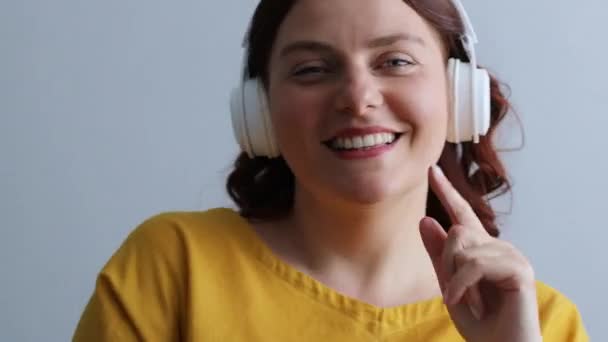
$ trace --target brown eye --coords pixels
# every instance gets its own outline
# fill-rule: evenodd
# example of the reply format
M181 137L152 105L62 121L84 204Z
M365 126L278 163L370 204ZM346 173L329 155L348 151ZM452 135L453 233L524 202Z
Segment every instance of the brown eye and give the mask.
M410 61L402 58L392 58L387 60L382 63L381 67L395 68L406 67L413 64L415 64Z
M294 76L299 76L316 75L323 74L328 72L328 69L324 67L320 66L304 66L306 67L301 67L296 69L292 74Z

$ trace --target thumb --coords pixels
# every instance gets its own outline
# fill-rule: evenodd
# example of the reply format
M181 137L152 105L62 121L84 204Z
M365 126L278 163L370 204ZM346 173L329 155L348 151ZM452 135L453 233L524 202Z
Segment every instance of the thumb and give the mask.
M447 237L447 233L436 220L430 217L424 217L419 224L419 228L422 240L426 250L432 262L440 284L443 290L444 279L441 271L442 267L442 256Z

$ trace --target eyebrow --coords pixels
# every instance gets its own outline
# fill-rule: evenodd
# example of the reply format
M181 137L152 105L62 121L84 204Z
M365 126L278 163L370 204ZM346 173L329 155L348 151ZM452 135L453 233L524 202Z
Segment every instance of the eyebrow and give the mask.
M411 42L422 46L426 46L425 41L421 37L411 34L401 33L397 33L399 34L394 34L373 39L367 43L368 46L373 48L387 46L394 44L397 42L402 41Z
M367 47L374 48L389 46L401 41L411 42L422 46L426 46L425 41L420 37L415 35L403 33L394 34L380 37L369 40L366 44ZM299 51L326 52L325 53L335 50L328 44L318 41L306 40L301 40L289 44L281 50L280 55L283 57L292 53Z

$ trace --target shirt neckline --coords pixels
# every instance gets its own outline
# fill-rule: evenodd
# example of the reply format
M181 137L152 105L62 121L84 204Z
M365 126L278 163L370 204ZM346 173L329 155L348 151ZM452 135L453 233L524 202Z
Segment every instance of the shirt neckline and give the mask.
M266 243L258 234L249 222L233 209L226 209L235 217L237 224L246 240L246 246L255 257L275 275L297 290L320 304L330 307L355 320L366 324L371 330L387 332L409 328L427 321L439 318L445 318L449 315L441 296L406 304L390 307L380 307L343 294L294 267L281 259Z

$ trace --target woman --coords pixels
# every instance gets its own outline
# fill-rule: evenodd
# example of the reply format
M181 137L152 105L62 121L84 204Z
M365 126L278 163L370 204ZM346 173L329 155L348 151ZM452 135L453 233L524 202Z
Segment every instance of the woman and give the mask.
M248 38L247 78L257 79L264 91L271 127L267 154L247 142L228 180L228 189L241 211L223 209L186 213L164 213L148 220L135 230L102 270L96 288L75 333L75 341L396 341L587 341L587 337L577 309L565 296L535 279L533 269L525 257L510 244L497 239L498 231L487 196L509 190L504 171L491 142L492 133L509 108L494 77L490 83L489 133L485 137L458 145L450 143L453 104L449 58L469 62L468 48L459 42L467 21L450 0L263 0L256 10ZM237 108L236 134L250 134L239 120Z

